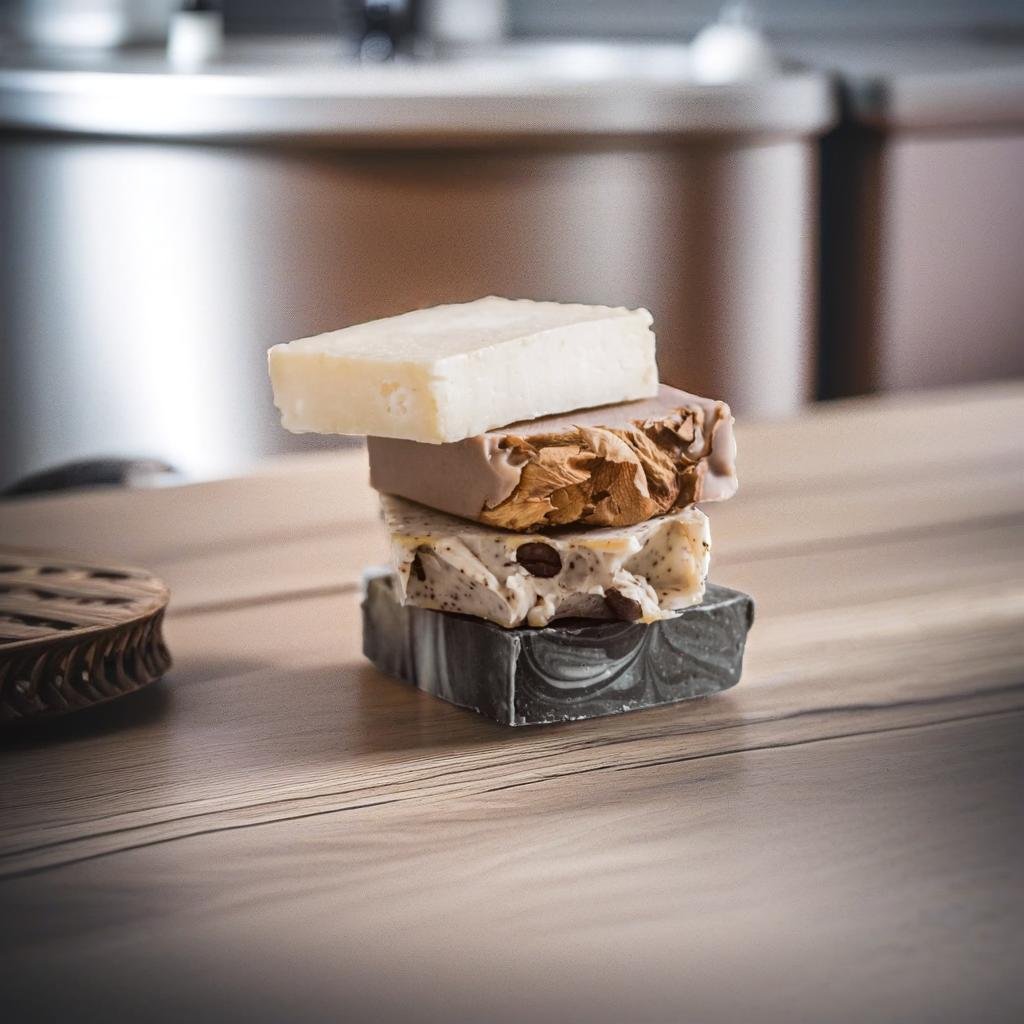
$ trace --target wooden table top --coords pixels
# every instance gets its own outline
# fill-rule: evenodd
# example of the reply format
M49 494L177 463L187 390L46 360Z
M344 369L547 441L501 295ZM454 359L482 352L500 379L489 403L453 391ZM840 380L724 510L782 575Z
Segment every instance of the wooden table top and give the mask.
M794 422L740 426L741 495L709 510L714 540L712 580L753 593L759 606L741 685L710 699L592 722L507 730L378 675L361 657L357 583L363 566L384 561L384 541L361 450L281 460L246 478L164 490L83 493L0 504L0 542L140 565L164 577L173 592L166 633L176 664L164 682L107 707L0 736L0 958L4 1009L52 1020L58 1013L154 1019L537 1020L1022 1020L1024 882L1024 383L902 398L862 400L817 408Z

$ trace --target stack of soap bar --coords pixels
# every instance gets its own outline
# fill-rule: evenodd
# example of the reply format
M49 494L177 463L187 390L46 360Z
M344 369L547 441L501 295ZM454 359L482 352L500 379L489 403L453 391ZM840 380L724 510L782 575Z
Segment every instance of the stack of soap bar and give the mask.
M436 307L272 348L269 354L271 380L284 425L295 431L368 434L372 485L378 489L392 546L392 576L372 583L364 607L364 649L376 665L446 699L512 724L606 714L707 693L736 681L750 614L749 599L737 594L704 602L710 551L708 518L694 503L728 499L736 491L734 426L728 405L658 385L650 314L643 310L489 298L462 305ZM591 669L617 681L588 703L574 688L592 693ZM521 696L566 689L564 704ZM712 634L722 615L735 624L725 640ZM543 655L550 666L525 668ZM608 652L626 650L619 665Z

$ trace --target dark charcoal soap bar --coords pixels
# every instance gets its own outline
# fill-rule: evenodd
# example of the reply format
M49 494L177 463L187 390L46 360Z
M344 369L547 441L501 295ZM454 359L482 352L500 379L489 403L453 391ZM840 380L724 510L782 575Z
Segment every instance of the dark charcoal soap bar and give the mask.
M739 681L746 638L753 621L753 599L742 593L709 584L703 603L685 610L679 616L650 624L576 620L541 628L505 629L476 618L400 604L394 577L385 574L368 579L363 607L363 651L379 670L454 704L468 708L505 725L517 726L585 719L661 705L723 691Z

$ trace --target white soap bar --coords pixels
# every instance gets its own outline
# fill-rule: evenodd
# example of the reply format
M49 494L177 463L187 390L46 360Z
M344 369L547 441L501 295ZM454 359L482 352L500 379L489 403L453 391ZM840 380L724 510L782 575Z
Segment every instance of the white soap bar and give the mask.
M710 534L706 514L693 506L633 526L561 531L549 534L517 533L495 529L441 513L391 495L380 496L390 537L392 559L405 603L483 618L505 627L542 626L557 618L578 617L650 622L669 617L702 600L710 556Z
M434 307L272 347L268 354L275 403L281 412L283 426L294 432L373 435L434 443L457 441L509 423L572 410L654 396L658 382L651 314L644 310L506 299L492 296L469 303Z

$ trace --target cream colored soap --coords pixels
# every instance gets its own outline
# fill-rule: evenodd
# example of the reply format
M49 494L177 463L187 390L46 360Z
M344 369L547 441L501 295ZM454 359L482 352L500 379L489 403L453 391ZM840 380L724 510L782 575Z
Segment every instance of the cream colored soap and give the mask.
M468 522L385 493L381 501L390 538L392 561L405 603L483 618L507 628L524 625L539 627L559 618L575 617L650 622L669 617L702 600L710 557L710 535L707 516L693 505L633 526L560 531L547 534L508 532Z
M471 302L421 310L271 347L268 356L274 399L286 428L294 432L371 435L435 443L457 441L509 423L577 409L654 396L658 385L652 317L646 310L506 299L492 296Z

